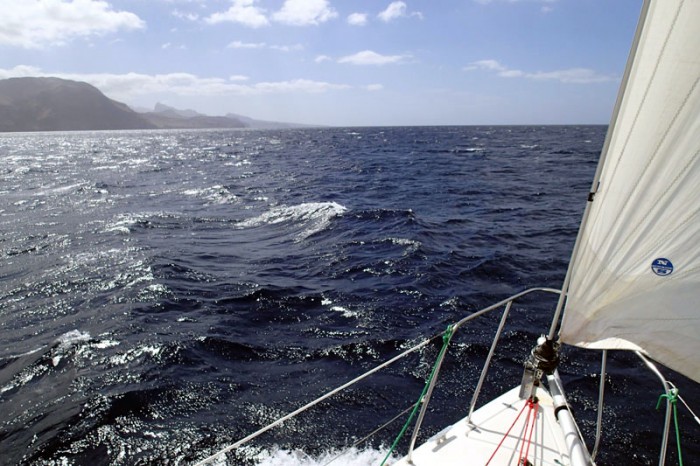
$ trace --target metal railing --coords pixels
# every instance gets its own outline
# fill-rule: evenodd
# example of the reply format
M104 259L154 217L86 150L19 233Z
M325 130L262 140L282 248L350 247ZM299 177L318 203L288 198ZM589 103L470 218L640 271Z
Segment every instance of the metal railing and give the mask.
M513 302L522 297L534 292L547 292L559 294L560 290L549 288L531 288L496 303L480 310L462 319L453 325L452 330L454 335L460 327L472 320L505 306L498 329L495 334L478 382L470 403L468 419L470 421L478 399L480 392L489 369L491 361L512 306ZM436 370L424 399L421 400L422 406L411 439L407 457L410 464L416 440L420 430L425 413L427 409L434 386L438 378L439 371L442 364L442 358L436 361Z
M449 331L446 331L424 340L394 357L329 392L295 410L195 464L195 466L201 466L247 443L329 398L382 370L413 353L425 347L438 338L442 337ZM561 294L560 290L550 288L540 287L526 290L473 313L456 322L451 327L448 341L463 326L470 321L504 307L499 324L494 336L471 400L466 421L470 423L484 382L488 373L493 356L514 302L520 298L535 292L543 292ZM421 406L412 434L407 455L407 459L410 465L416 443L446 352L442 351L434 365L434 372L424 396L418 402ZM583 464L589 464L593 462L598 451L601 435L603 394L606 372L607 351L603 351L601 382L599 389L599 399L598 414L593 455L585 454L589 461ZM666 455L670 425L671 408L668 400L659 462L660 466L664 465ZM671 393L671 384L661 374L654 364L641 352L635 352L649 369L662 381L666 395ZM564 397L560 386L553 388ZM555 382L561 384L556 375ZM580 431L577 436L581 438Z
M425 347L444 334L439 334L423 341L385 362L297 409L204 459L196 463L195 466L202 466L227 453L238 448L296 416L315 406L325 400L352 386L409 355ZM550 288L540 287L526 290L473 313L455 323L452 327L453 334L466 323L493 311L505 307L500 323L495 335L488 355L483 368L469 407L469 417L473 412L499 339L512 306L513 302L522 297L535 292L546 292L559 294L560 290ZM420 402L422 406L414 428L409 449L409 459L415 447L415 443L420 429L444 358L444 356L435 362L436 369L425 396Z

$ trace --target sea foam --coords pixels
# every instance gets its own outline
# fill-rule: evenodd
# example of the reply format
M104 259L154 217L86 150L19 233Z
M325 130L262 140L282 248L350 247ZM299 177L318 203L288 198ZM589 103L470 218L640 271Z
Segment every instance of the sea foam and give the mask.
M280 224L285 222L294 223L304 223L305 227L304 232L298 236L302 239L324 230L330 223L332 219L341 215L348 210L347 208L335 202L317 202L315 203L303 203L299 205L276 207L261 215L238 223L236 227L243 228L253 228L267 225Z
M336 466L364 466L374 464L380 464L386 455L388 450L358 449L353 447L345 450L333 450L324 452L317 456L311 456L300 450L293 451L281 449L262 452L254 459L258 461L257 466L321 466L329 464Z

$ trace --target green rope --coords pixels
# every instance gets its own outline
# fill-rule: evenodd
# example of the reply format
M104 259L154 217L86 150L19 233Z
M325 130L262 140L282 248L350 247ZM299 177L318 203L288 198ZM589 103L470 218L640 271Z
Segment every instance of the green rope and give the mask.
M384 466L386 462L389 458L406 432L417 412L435 375L439 364L443 357L447 349L453 333L453 325L449 324L442 337L443 341L443 345L437 357L434 365L429 376L426 380L424 387L409 417L391 446L389 451L379 466Z
M659 397L656 408L658 410L661 404L662 399L666 399L672 404L676 436L676 441L677 445L679 466L683 466L683 462L682 458L680 438L680 431L678 422L677 409L677 401L679 397L679 391L677 388L669 389L669 393L661 394Z

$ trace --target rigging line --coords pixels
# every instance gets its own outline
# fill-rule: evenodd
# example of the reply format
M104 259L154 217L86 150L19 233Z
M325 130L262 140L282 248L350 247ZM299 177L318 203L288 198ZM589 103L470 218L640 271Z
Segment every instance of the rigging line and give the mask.
M527 456L526 452L527 442L526 437L528 437L528 432L530 425L532 414L532 407L530 399L526 400L527 409L527 413L523 429L521 440L520 450L518 458L518 464L522 464L522 459Z
M504 442L509 435L511 431L525 410L528 406L528 401L527 399L522 408L513 422L509 428L506 432L487 462L485 466L489 465Z
M347 454L349 449L358 446L366 441L379 432L387 427L393 423L401 417L409 412L414 408L415 404L412 404L391 419L374 430L362 438L348 446L347 449L339 454L323 465L323 466L327 466L338 459Z
M680 430L678 420L677 408L678 392L678 388L672 388L669 392L661 394L659 397L656 408L658 410L660 406L663 398L670 402L673 410L673 417L675 429L677 448L679 466L683 466L682 453L680 438Z
M536 426L538 410L538 401L536 397L532 400L528 400L529 413L528 414L528 420L532 414L530 429L530 433L528 435L527 442L523 443L524 451L524 455L519 459L519 464L526 465L529 463L527 459L532 442L532 436ZM526 422L526 431L528 425ZM523 449L521 448L521 454Z
M700 425L700 417L694 412L683 398L682 398L679 393L677 397L690 413L693 417L696 422ZM672 382L668 381L667 382L672 388L677 389L677 388Z
M700 419L693 411L683 398L679 395L678 394L678 398L686 408L691 414L696 422L697 423L700 425Z
M448 347L454 331L454 325L450 324L442 335L443 343L435 362L418 399L414 405L411 413L409 417L391 446L389 451L380 466L384 465L397 446L399 442L406 432L410 424L417 412L421 404L425 403L429 400L431 391L434 386L433 380L439 371L443 359ZM416 434L424 413L422 410L416 425ZM412 446L409 450L409 458L411 452ZM412 441L416 439L414 437Z
M667 401L666 406L666 412L664 418L662 440L659 455L659 466L664 466L665 464L668 445L668 440L670 429L671 416L672 412L670 408L670 402ZM645 355L640 351L634 351L634 352L652 373L657 376L663 387L665 393L670 393L671 387L670 383L663 375L655 364Z
M607 375L607 360L608 350L604 349L602 352L601 368L599 390L598 409L596 425L596 432L594 446L591 454L591 458L594 462L599 449L602 434L602 426L604 403L605 382Z
M333 396L351 386L407 356L415 351L428 345L435 339L442 336L444 332L427 339L408 349L391 359L379 365L344 384L332 390L299 408L256 431L244 438L224 448L202 460L196 463L195 466L203 466L221 455L225 454L256 438L266 432L280 425L290 419Z

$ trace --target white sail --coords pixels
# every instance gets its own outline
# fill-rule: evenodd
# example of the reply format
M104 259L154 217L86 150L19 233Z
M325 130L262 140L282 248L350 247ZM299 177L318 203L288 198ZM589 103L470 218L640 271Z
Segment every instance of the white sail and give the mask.
M641 24L637 46L631 57L616 115L611 125L598 172L599 183L577 243L560 336L565 343L591 348L642 350L661 363L695 380L700 380L700 0L665 0L651 3Z

